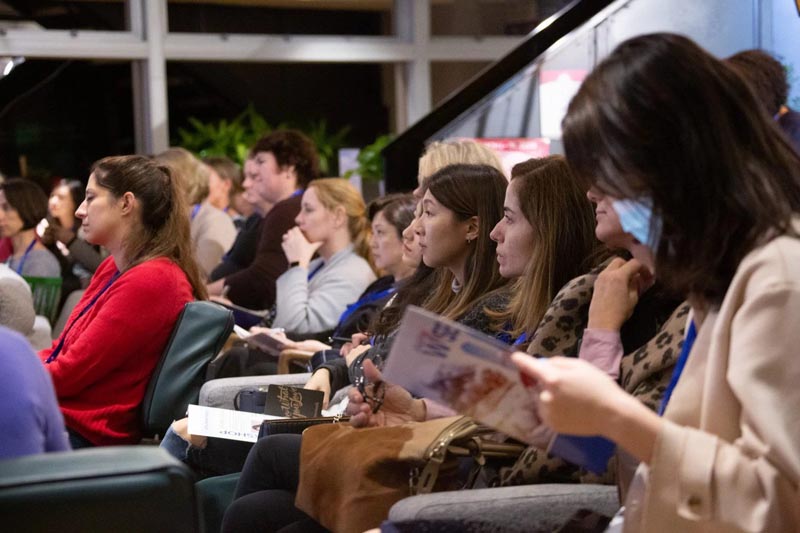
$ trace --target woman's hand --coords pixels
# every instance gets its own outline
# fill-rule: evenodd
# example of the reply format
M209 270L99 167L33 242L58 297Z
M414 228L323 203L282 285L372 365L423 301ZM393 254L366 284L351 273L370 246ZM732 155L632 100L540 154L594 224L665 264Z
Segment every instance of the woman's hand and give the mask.
M384 382L380 372L371 361L365 359L363 367L364 375L369 384L365 388L367 399L354 387L349 392L349 402L345 413L351 416L350 423L355 427L375 427L394 426L413 421L425 421L426 409L423 400L413 398L410 393L400 386ZM376 393L376 388L383 389L383 400L376 413L373 408L375 401L371 399ZM379 387L375 387L376 383L384 383Z
M223 296L224 294L225 281L224 278L207 284L206 286L209 297L216 296Z
M283 235L282 242L282 248L289 263L298 262L301 267L307 268L314 254L323 242L310 243L302 232L298 227L293 227Z
M317 340L311 339L306 340L291 342L291 348L293 349L311 352L317 352L325 350L331 349L331 346L325 344Z
M589 363L575 358L555 357L547 359L538 359L522 352L517 352L512 355L512 360L519 368L521 373L529 378L524 380L529 384L537 406L539 415L546 425L558 432L576 435L604 435L617 405L629 396L608 375Z
M315 371L306 383L303 388L313 390L322 391L324 395L322 405L322 409L327 409L328 407L331 392L330 375L330 371L324 368L322 368Z
M344 344L342 346L340 349L340 355L347 356L352 349L362 344L370 338L367 334L358 332L351 336L351 341Z
M295 348L296 343L287 337L285 333L282 329L274 328L270 328L258 326L254 326L249 329L249 332L254 335L257 334L264 334L276 339L287 345L287 349L288 347Z
M628 261L616 257L597 277L589 310L588 328L596 329L619 330L631 315L641 293L653 284L653 276L636 258Z
M368 344L364 344L355 347L351 350L348 353L345 357L348 367L362 354L369 350L372 347Z
M639 460L648 463L651 459L657 438L662 429L663 420L639 401L625 392L606 374L589 363L579 359L556 357L544 360L535 358L521 352L512 354L512 360L519 368L524 380L529 384L537 406L539 416L547 426L560 433L589 436L599 435L608 438L624 448Z

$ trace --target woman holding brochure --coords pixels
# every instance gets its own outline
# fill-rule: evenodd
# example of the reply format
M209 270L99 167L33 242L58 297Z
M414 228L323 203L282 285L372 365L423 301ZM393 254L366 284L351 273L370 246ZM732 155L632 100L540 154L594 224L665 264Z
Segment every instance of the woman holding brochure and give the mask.
M800 275L792 265L800 264L797 214L800 209L800 159L764 113L744 80L686 37L656 33L624 42L591 73L573 100L563 124L566 154L578 172L595 181L597 187L622 199L614 207L654 253L654 268L665 285L687 296L693 307L683 349L658 417L620 389L607 375L580 361L556 358L544 363L516 353L513 360L536 383L531 394L545 422L559 432L606 436L641 461L619 520L624 531L791 531L800 523L800 511L796 503L800 471L800 429L795 420L799 407L797 349L800 339ZM638 295L636 281L639 268L619 270L616 281L625 288L614 312L622 317Z
M486 233L495 243L497 255L493 265L504 278L520 278L519 286L536 286L545 291L552 290L554 277L568 279L590 266L596 246L594 238L591 207L578 183L572 176L563 158L554 156L515 167L511 185L505 191L504 215L498 214L494 220L501 221L487 226ZM298 459L301 439L299 434L265 438L253 448L244 469L237 493L238 498L226 514L224 530L234 530L241 527L277 528L299 520L308 531L318 526L294 507L293 491L297 488ZM448 216L440 200L446 170L429 178L423 200L423 213L418 225L423 245L423 261L432 266L445 266L446 252L457 243L458 239L449 240L455 231L442 231L440 217ZM529 330L528 313L519 309L529 305L531 313L541 316L545 308L538 307L540 299L512 298L511 303L500 309L486 311L481 309L487 323L499 324L500 334L520 336ZM403 408L389 409L380 424L390 424L444 415L441 407L415 402L417 409L392 420ZM554 245L559 236L556 227L570 235L573 246L560 248ZM371 361L365 361L363 366L375 370ZM508 321L520 318L519 328ZM541 263L533 264L531 256L540 258ZM546 294L546 302L554 295ZM376 417L383 416L379 410Z

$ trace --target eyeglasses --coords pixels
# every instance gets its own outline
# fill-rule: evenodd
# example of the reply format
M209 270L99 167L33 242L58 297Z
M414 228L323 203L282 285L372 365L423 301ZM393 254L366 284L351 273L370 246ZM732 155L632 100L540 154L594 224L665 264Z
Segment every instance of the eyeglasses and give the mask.
M355 385L367 404L370 405L373 414L376 414L380 409L384 402L386 385L385 387L385 382L379 381L373 384L368 384L363 374L363 366L361 369L361 374L356 379ZM371 385L371 394L367 393L368 385Z

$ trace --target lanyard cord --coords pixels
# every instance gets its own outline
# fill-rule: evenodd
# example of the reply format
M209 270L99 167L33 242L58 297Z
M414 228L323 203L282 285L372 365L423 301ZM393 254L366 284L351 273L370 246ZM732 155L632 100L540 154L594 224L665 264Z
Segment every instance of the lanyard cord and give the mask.
M686 365L688 358L697 335L695 324L691 321L684 341L680 355L674 369L672 377L663 397L659 411L659 415L663 415L672 394Z
M34 237L30 244L27 247L24 253L16 270L16 274L22 275L22 271L27 258L29 254L32 250L36 242L36 238Z
M61 334L58 344L46 361L46 364L53 362L58 356L63 347L67 335L78 320L96 303L99 298L116 280L120 276L120 272L118 270L110 279L107 283L92 299L80 312L76 318L71 323Z

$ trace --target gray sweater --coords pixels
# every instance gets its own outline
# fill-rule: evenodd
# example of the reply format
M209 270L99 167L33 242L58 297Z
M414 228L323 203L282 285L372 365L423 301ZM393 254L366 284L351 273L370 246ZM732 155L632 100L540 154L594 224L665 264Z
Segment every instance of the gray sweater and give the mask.
M367 286L375 280L376 276L367 261L355 253L351 245L336 254L318 270L323 261L319 258L311 261L307 270L300 267L290 268L277 279L276 315L272 325L293 333L318 333L334 329L341 315L348 305L356 301ZM312 279L308 279L309 273L314 273Z

